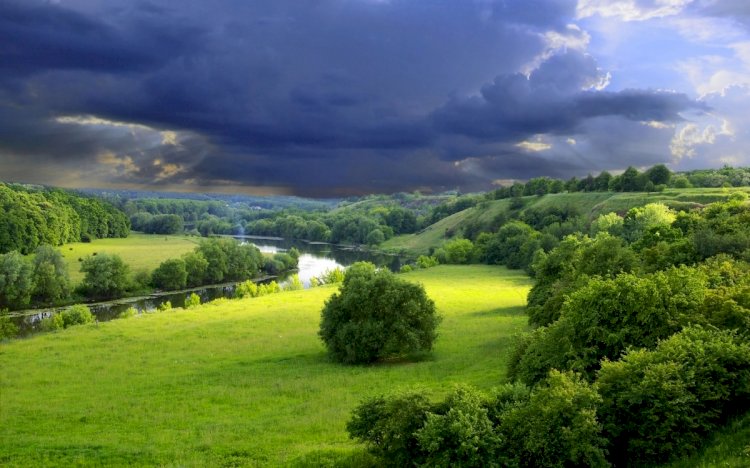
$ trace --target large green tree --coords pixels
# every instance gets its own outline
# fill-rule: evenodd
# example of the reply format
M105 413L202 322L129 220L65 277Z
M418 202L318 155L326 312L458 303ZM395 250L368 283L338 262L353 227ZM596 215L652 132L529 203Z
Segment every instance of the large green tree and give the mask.
M349 364L366 363L416 352L431 350L433 343L437 336L436 329L440 319L436 312L434 302L428 298L422 286L402 280L386 269L378 270L371 263L359 262L348 268L341 290L327 300L323 309L319 334L334 360Z
M84 292L92 297L100 299L110 299L123 296L129 285L128 276L128 267L118 255L102 253L95 256L90 256L84 259L81 266L81 271L86 274L81 285Z

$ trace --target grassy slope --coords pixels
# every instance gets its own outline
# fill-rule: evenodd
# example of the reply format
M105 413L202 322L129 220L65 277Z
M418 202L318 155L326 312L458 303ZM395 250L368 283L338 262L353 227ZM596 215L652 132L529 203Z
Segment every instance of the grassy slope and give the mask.
M551 194L539 197L524 197L526 201L525 209L532 208L562 207L573 206L581 213L592 219L602 214L614 211L623 214L633 207L660 202L670 205L695 206L726 199L734 191L743 191L750 193L749 187L726 189L722 188L708 189L671 189L661 193L619 193L607 192ZM446 228L456 229L465 223L478 219L485 226L489 225L495 217L509 210L509 200L505 199L486 202L448 217L416 234L403 235L392 238L381 245L383 249L396 251L404 249L419 253L426 253L430 247L437 247L448 240L444 235Z
M169 236L132 233L127 238L107 239L97 239L90 243L75 243L67 244L59 248L68 264L68 270L73 282L78 283L83 279L83 275L80 271L80 264L78 260L94 253L107 253L120 255L133 272L143 269L153 270L166 259L179 257L184 253L194 250L199 240L195 237L171 235Z
M441 266L403 276L423 283L444 318L431 360L351 368L329 362L316 335L322 303L335 289L328 287L202 306L196 310L161 313L76 328L0 345L0 464L19 466L89 464L163 464L167 465L278 464L333 450L347 453L356 450L343 428L351 410L363 397L415 386L425 388L438 398L460 381L488 389L502 382L514 335L527 327L523 307L531 280L516 272L490 266Z
M704 447L694 456L669 465L670 468L745 468L750 466L750 412L733 421L709 439Z

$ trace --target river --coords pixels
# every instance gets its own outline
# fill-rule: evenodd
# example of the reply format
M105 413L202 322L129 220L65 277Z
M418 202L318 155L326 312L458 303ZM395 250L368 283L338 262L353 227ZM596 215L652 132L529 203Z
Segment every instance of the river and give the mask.
M385 267L397 272L403 263L403 259L397 256L363 250L358 248L318 243L311 243L273 238L250 236L236 236L237 241L254 243L263 253L285 252L294 247L301 253L297 271L291 272L285 276L297 273L305 288L309 287L311 278L320 275L327 270L337 268L344 268L358 261L369 261L381 267ZM224 284L203 286L198 288L152 294L148 296L124 298L107 302L87 304L98 321L107 321L116 318L123 312L131 307L140 313L147 313L155 310L161 305L169 301L173 307L182 307L190 294L194 293L200 295L202 303L219 298L233 298L237 282ZM19 329L19 336L25 336L39 332L42 319L66 309L62 307L53 309L38 309L12 312L9 317ZM283 286L286 276L275 278L258 278L257 282L279 281Z

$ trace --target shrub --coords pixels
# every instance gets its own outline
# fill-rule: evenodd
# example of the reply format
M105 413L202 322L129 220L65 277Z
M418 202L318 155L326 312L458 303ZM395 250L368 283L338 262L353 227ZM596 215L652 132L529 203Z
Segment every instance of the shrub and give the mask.
M694 451L700 444L702 438L731 413L746 410L750 404L750 344L732 332L703 329L699 327L688 327L661 343L652 351L640 349L627 352L620 361L603 363L598 375L597 386L603 399L601 412L605 430L611 440L614 452L612 458L639 465L660 462Z
M247 280L243 282L236 285L235 292L235 297L239 298L252 297L258 297L258 285L251 280Z
M393 466L403 466L418 465L423 461L424 457L415 434L423 425L432 406L427 398L423 393L415 392L397 394L389 397L380 396L366 400L359 405L353 412L351 420L347 423L346 427L351 438L356 439L367 444L370 451Z
M500 457L501 436L496 432L488 415L486 397L475 390L468 388L458 388L448 397L443 405L448 409L442 414L428 413L423 426L415 434L420 447L425 455L424 464L428 466L450 467L454 466L471 467L499 467L503 461Z
M159 265L152 275L152 283L158 288L165 290L175 290L185 288L188 274L186 268L185 261L181 259L168 259Z
M295 275L290 276L288 280L284 285L283 290L288 291L302 290L305 287L300 279L298 274L293 274Z
M59 330L64 328L64 321L62 316L59 312L48 317L46 317L41 320L40 327L43 331L50 331Z
M17 326L12 322L10 318L7 314L7 310L2 310L0 313L0 340L7 338L11 338L16 336L19 330Z
M138 315L138 311L133 307L129 307L118 315L118 318L124 319L125 318L129 318Z
M199 295L195 293L191 293L186 299L185 301L184 308L186 309L190 309L199 306L201 303L201 299Z
M82 324L90 323L94 321L94 317L90 310L87 306L80 304L71 307L58 314L62 317L64 328L71 326Z
M421 255L417 258L416 263L417 267L424 269L430 268L439 265L438 259L434 256L429 256Z
M399 271L401 273L408 273L413 271L413 269L411 265L407 264L406 265L402 265Z
M606 460L606 440L601 434L602 428L597 419L597 407L602 399L593 388L578 376L571 373L563 373L553 370L542 384L533 390L528 402L513 405L500 414L500 431L504 437L505 450L514 457L519 466L567 467L572 466L603 467L610 466Z
M85 292L94 297L105 299L120 297L125 293L128 285L128 267L118 255L101 254L97 256L89 256L82 262L81 271L85 273L85 276L81 286Z
M428 298L422 286L398 278L388 270L375 270L374 264L363 262L353 264L347 271L342 288L327 300L323 309L319 334L333 359L345 363L366 363L419 351L430 351L436 336L436 327L440 320L436 313L434 302Z
M467 264L473 262L476 256L474 245L471 241L467 239L457 238L445 243L442 248L445 253L445 259L448 264Z
M157 308L158 311L163 312L168 311L172 309L172 306L171 301L167 301L163 303L158 305Z

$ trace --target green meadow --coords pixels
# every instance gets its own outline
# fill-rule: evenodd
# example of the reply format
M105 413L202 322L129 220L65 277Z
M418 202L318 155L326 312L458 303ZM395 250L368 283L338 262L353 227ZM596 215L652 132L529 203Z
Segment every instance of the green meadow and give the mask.
M80 271L80 260L87 256L102 253L115 254L120 256L129 267L133 273L144 269L150 271L158 267L160 263L167 259L180 257L182 254L193 251L198 244L200 238L188 236L174 235L162 235L146 234L131 232L127 238L119 238L97 239L89 243L80 242L67 244L59 248L68 264L68 270L72 281L75 285L82 280L84 275Z
M142 465L185 466L243 466L301 464L361 455L363 450L348 438L344 427L351 410L365 397L410 388L422 388L438 399L460 382L488 389L503 383L515 335L527 329L523 308L531 280L520 273L500 267L474 266L441 266L404 275L407 279L423 283L443 319L433 354L417 359L366 366L346 366L329 362L317 334L322 304L336 289L330 286L242 300L225 300L188 310L177 310L88 325L0 344L0 464L8 466Z

